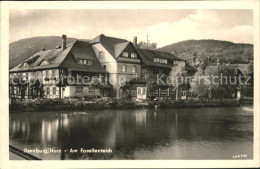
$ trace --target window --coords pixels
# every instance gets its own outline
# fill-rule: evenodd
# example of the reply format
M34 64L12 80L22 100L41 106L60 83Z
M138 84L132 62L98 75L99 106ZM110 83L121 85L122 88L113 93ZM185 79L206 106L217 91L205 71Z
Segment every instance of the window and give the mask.
M106 70L106 65L103 65L103 69Z
M29 67L27 63L23 63L22 66L23 67Z
M160 62L160 59L158 58L154 58L154 62L156 63Z
M92 65L92 61L91 60L87 60L87 65Z
M136 73L137 71L137 67L136 66L132 66L132 73Z
M79 64L83 64L83 59L79 59Z
M49 87L46 87L46 95L50 95L50 92Z
M78 59L78 64L91 65L92 65L92 61L90 60L82 59Z
M154 58L154 62L156 63L160 63L167 64L167 59L158 58Z
M136 97L137 93L137 91L135 90L131 90L131 95L132 97Z
M49 77L49 71L47 69L46 73L46 77Z
M37 71L36 73L36 77L40 79L42 76L42 72L41 71Z
M182 91L182 96L186 96L186 91Z
M141 95L141 91L142 93L141 88L137 88L137 91L138 95Z
M56 87L53 87L53 95L56 95Z
M122 52L122 56L124 57L128 57L128 53L126 52Z
M142 94L141 92L142 95L146 95L146 91L145 88L142 88Z
M20 96L21 95L21 91L19 87L17 89L17 95Z
M185 66L185 61L179 61L179 64Z
M174 60L173 63L174 65L178 65L179 63L179 61L178 60Z
M153 69L153 74L158 74L159 72L157 68L153 68L152 71Z
M137 54L135 53L131 53L131 58L137 58Z
M83 87L76 87L76 93L77 95L81 95L83 92Z
M84 64L84 63L83 59L78 59L78 64Z
M42 61L40 65L48 65L49 63L45 60L43 61Z
M160 59L160 63L167 64L167 59Z
M95 94L95 88L93 87L89 87L88 90L88 95L94 96Z
M122 72L126 72L127 70L127 66L126 65L122 65Z
M103 57L103 53L104 52L100 51L98 57L99 55L99 59L101 59Z
M53 79L55 76L55 70L51 70L52 76Z

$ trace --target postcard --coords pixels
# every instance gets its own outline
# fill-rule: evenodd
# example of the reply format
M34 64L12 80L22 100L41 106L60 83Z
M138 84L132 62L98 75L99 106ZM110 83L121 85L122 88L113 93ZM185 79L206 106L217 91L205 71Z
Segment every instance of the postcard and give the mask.
M1 2L1 151L1 162L1 168L150 168L259 167L259 0L241 1L117 1L32 2Z

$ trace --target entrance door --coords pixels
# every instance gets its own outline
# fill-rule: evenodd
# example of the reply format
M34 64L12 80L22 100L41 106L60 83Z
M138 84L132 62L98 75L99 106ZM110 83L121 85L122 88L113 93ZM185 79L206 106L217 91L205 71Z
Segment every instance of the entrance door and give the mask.
M146 99L146 87L137 87L137 99Z

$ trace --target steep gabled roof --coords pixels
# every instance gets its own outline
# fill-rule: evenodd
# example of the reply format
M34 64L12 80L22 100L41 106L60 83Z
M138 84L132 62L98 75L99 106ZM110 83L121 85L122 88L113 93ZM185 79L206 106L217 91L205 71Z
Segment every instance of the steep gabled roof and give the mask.
M69 44L65 50L60 49L54 49L43 51L38 52L22 63L18 65L9 71L12 72L27 71L44 69L57 68L67 68L73 70L91 72L103 73L107 73L102 67L98 61L93 50L91 46L88 42L77 40L72 43ZM93 61L92 65L78 65L76 58L92 60ZM23 63L27 63L29 67L21 67ZM40 64L45 61L49 64L42 65Z
M127 46L130 42L124 42L114 45L114 50L115 54L114 55L115 58L119 58L118 57Z
M95 55L92 48L89 44L90 43L87 43L83 41L77 40L76 42L75 40L75 45L73 47L70 52L72 52L70 53L78 59L81 59L94 60L95 56Z
M152 50L137 48L137 50L142 59L143 63L150 66L161 67L168 68L172 68L173 65L172 62L174 60L186 61L182 59L173 54L168 52L164 52L156 50ZM154 62L154 58L163 58L168 59L168 63L166 64L160 63L156 63ZM191 66L186 62L185 67L186 71L187 70L195 71L198 70Z
M87 42L77 40L74 44L73 48L71 50L68 55L60 65L60 67L65 67L75 71L82 71L96 73L107 73L102 67L95 54L90 44ZM92 65L84 65L78 64L76 58L91 60L92 61Z
M101 43L104 47L111 55L115 57L115 45L125 42L129 42L127 40L113 37L106 36L103 34L100 35L96 37L88 43L92 44Z
M44 51L40 51L36 53L32 56L30 57L22 63L11 69L10 72L27 71L41 69L45 69L59 67L60 63L63 61L70 51L73 46L75 42L71 43L70 43L65 50L60 49L62 48L56 49L52 49ZM50 64L45 65L41 65L42 61L46 61ZM20 67L24 64L23 63L28 63L29 67Z
M169 61L172 61L172 58L170 58L167 56L166 55L154 50L143 49L137 48L138 53L142 59L142 62L147 65L152 66L163 67L167 68L171 68L172 66L172 65ZM159 63L155 63L153 59L157 57L164 58L169 59L169 60L167 64Z

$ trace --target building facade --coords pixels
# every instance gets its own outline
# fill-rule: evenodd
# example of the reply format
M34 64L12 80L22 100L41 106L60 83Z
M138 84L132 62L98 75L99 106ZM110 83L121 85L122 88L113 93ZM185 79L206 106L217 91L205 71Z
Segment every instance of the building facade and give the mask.
M173 92L166 83L166 77L170 74L172 67L182 65L189 74L194 74L197 70L186 63L186 61L171 53L154 50L142 49L137 47L137 36L132 42L122 39L106 36L102 34L88 42L77 40L67 45L66 42L66 35L62 35L62 40L61 47L59 46L54 49L48 50L42 49L17 66L10 70L10 98L35 98L39 97L46 98L81 97L93 96L108 97L130 97L140 99L145 99L151 97L169 97ZM93 85L93 79L97 78L102 85ZM30 84L29 82L36 78L36 83Z

